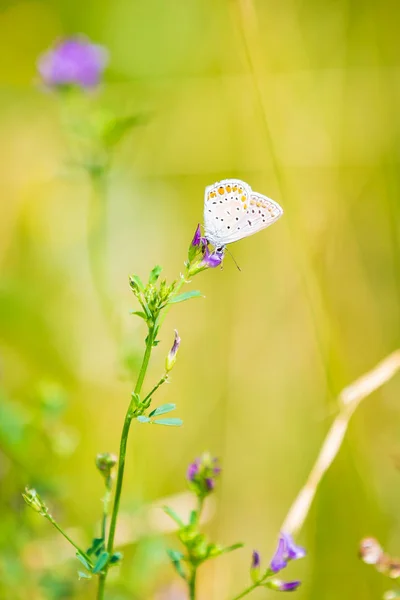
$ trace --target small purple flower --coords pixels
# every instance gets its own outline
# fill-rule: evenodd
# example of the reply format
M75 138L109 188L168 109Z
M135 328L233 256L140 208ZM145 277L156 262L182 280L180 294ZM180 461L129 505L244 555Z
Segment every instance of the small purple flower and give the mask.
M215 487L215 481L213 478L209 477L205 478L205 483L208 490L209 491L213 491Z
M294 591L301 585L301 581L295 580L296 581L286 582L281 582L279 589L279 591Z
M187 477L188 481L193 482L199 471L199 461L197 458L194 462L189 465L187 472Z
M286 544L283 536L281 535L278 542L278 546L274 555L271 561L270 566L271 570L275 573L279 572L281 570L287 566Z
M210 494L215 488L215 479L221 469L216 463L217 459L213 458L209 453L204 453L201 457L197 458L194 462L189 465L187 472L187 479L190 485L190 488L200 497L204 497Z
M281 532L279 539L278 546L270 564L271 570L276 573L286 567L288 560L296 560L302 558L306 555L305 549L295 544L291 535L287 533Z
M261 559L260 554L258 551L254 550L252 554L252 558L251 569L256 569L260 567Z
M211 254L208 247L209 246L205 246L204 254L203 256L202 265L212 268L219 266L222 262L224 257L224 250L214 250Z
M282 532L281 535L284 538L286 546L286 550L288 559L293 560L297 560L306 556L306 550L302 547L296 545L291 535L287 533Z
M83 37L76 36L62 40L40 57L37 64L39 73L43 81L48 87L55 88L65 86L71 86L75 85L84 89L89 89L96 86L100 83L101 77L108 61L108 55L106 49L99 45L93 44Z
M181 342L181 338L180 338L177 330L175 330L175 336L174 340L173 345L167 357L166 362L166 369L167 373L172 369L176 361L176 356Z
M201 228L199 223L198 225L194 235L192 242L192 246L196 247L200 246L202 238L201 233Z

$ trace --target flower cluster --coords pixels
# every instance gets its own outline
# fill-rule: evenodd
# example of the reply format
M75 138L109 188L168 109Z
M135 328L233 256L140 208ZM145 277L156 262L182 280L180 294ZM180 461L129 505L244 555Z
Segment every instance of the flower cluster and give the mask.
M186 264L190 277L208 268L214 268L222 264L224 256L224 249L214 249L211 253L209 247L209 243L207 239L201 235L201 228L199 223L196 230L191 244L189 248L188 256L188 260Z
M191 488L198 496L203 498L209 494L214 490L216 477L220 474L221 470L218 464L218 459L213 457L209 453L205 453L200 457L195 459L195 461L189 465L187 472L187 479Z
M86 90L96 87L100 83L103 73L108 61L108 54L105 48L99 45L91 43L84 36L76 36L59 41L55 46L40 57L38 61L38 70L42 80L45 85L50 88L61 88L73 86Z

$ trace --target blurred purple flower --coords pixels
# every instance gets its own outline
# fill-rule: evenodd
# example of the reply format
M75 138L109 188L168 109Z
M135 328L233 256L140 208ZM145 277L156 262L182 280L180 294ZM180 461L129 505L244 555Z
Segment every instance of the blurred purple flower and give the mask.
M199 459L196 459L194 462L189 465L187 472L187 477L188 481L193 482L195 478L199 471Z
M200 457L196 458L194 462L189 465L187 472L187 480L191 485L190 487L194 490L197 495L204 497L213 491L215 487L215 479L222 469L217 464L219 459L213 458L209 453L205 453Z
M297 560L306 556L306 550L302 547L296 545L291 535L283 532L280 535L284 538L286 546L286 550L288 559L293 560Z
M279 589L279 591L294 591L301 585L301 581L295 580L296 581L286 582L281 582Z
M222 262L224 257L224 250L214 250L211 254L207 245L205 247L204 253L202 261L202 265L212 268L219 266Z
M278 542L278 546L272 559L270 565L271 570L275 573L279 572L281 570L287 566L287 562L286 549L285 539L281 535Z
M108 54L106 49L99 45L93 44L84 37L75 36L58 42L55 46L40 57L37 64L39 73L44 83L50 88L73 85L86 89L92 88L99 84L104 70L108 61Z
M296 560L302 558L306 555L305 549L295 544L291 535L283 532L281 532L278 543L277 549L271 561L270 566L271 570L276 573L286 567L288 560Z

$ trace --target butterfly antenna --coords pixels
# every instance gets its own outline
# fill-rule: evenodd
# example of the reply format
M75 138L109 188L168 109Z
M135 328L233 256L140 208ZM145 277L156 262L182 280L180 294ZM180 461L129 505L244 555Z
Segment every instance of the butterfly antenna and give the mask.
M241 272L241 269L234 257L233 255L227 247L226 246L226 251L228 252L236 266L239 272Z

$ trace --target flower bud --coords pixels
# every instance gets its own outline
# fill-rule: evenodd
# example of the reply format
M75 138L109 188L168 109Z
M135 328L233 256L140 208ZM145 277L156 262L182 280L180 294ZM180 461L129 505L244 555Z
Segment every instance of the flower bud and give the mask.
M301 582L297 580L288 582L286 582L276 579L271 579L267 581L265 585L271 589L278 591L286 592L289 591L295 591L301 584Z
M46 505L39 495L35 489L26 487L25 491L22 495L25 501L30 507L43 516L47 516L49 514L48 509Z
M96 466L102 475L107 479L110 477L112 469L116 465L118 460L117 456L111 453L99 453L96 457Z
M176 357L179 347L180 347L181 339L178 334L177 330L175 330L175 336L173 345L167 357L166 362L166 372L168 373L173 367L176 361Z
M260 568L261 560L260 555L258 551L254 550L252 554L252 560L250 570L250 575L253 582L254 583L258 582L260 578Z

